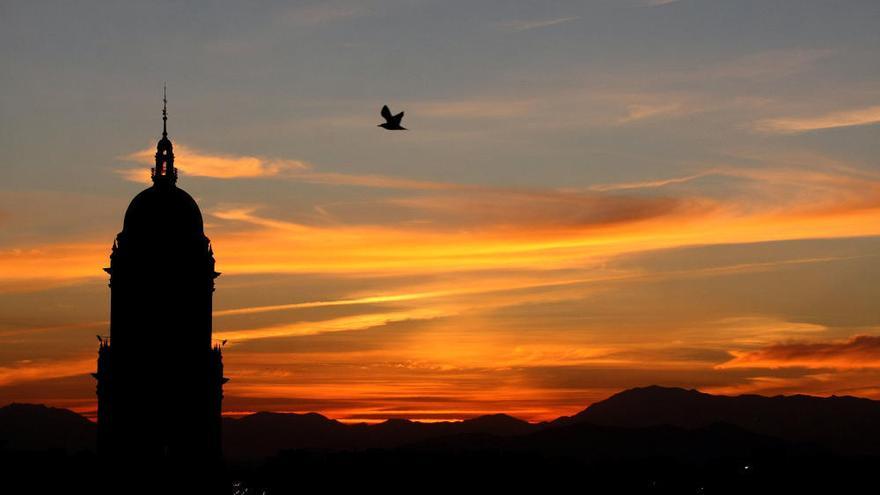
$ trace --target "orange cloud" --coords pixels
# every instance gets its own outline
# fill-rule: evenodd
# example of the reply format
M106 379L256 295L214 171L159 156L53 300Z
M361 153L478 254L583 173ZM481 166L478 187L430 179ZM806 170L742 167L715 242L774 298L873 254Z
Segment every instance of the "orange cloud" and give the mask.
M612 222L613 213L601 213L592 226L589 218L553 219L548 221L584 221L583 226L551 225L540 227L534 221L519 228L501 225L472 231L438 230L375 226L311 226L261 216L251 209L213 211L216 218L239 223L238 229L248 225L259 228L220 233L212 236L217 246L223 245L222 263L227 272L262 273L320 272L327 273L353 272L368 273L380 271L402 273L426 273L462 270L504 268L549 268L582 264L589 259L619 251L614 245L627 244L631 250L639 240L648 238L650 227L645 225L645 232L616 233L614 229L623 229L628 223L622 218L619 225ZM497 211L513 221L515 212ZM535 236L536 228L543 230L546 236ZM572 212L589 217L589 211ZM252 250L259 245L259 256Z
M776 344L760 350L744 352L733 351L734 359L718 366L719 369L732 368L768 368L791 367L849 369L880 368L880 336L861 335L842 342L796 343L788 343Z

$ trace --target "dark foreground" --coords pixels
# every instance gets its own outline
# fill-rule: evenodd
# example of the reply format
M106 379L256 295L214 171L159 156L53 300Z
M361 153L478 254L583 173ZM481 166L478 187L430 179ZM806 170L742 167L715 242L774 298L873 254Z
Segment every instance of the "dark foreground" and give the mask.
M666 457L651 457L623 459L587 460L565 455L549 456L536 452L510 452L502 450L424 451L396 449L353 452L288 451L254 466L230 466L222 493L279 494L296 494L319 489L327 493L338 493L343 490L379 490L390 493L447 491L452 493L481 491L496 493L501 490L528 490L540 493L746 494L753 493L872 493L877 484L876 474L880 457L840 457L819 454L781 456L772 452L756 452L747 458L727 457L688 462ZM102 490L101 481L109 480L112 474L104 470L93 454L69 455L57 452L10 455L7 451L0 459L5 473L2 493L141 493L142 479L122 480L123 491ZM170 481L163 490L150 493L180 493Z
M134 465L124 478L93 452L94 424L70 412L38 406L16 405L0 408L0 493L214 493L285 494L372 489L395 493L531 490L537 493L853 493L875 493L880 462L880 402L858 398L772 397L718 397L687 390L650 387L622 392L574 416L536 425L501 414L456 423L424 424L398 420L375 425L345 425L316 414L297 415L262 413L224 423L225 470L196 481L196 489L181 490L173 479L163 479L164 469L141 469Z

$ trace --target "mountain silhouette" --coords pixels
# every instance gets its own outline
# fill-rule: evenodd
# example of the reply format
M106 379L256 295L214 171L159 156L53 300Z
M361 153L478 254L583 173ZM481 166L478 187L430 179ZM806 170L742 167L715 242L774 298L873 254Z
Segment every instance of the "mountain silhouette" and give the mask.
M70 410L33 404L12 403L0 409L0 449L19 451L61 450L70 453L95 450L96 424Z
M319 414L269 413L262 412L236 419L226 418L223 424L224 444L227 457L233 459L251 459L267 457L286 449L361 449L398 447L431 438L472 433L480 433L501 436L517 435L536 430L540 426L503 414L494 414L461 421L449 422L424 423L401 419L392 419L376 424L347 424L327 418Z
M396 448L445 437L460 444L469 438L475 441L531 435L534 441L558 431L581 434L591 427L615 427L620 435L624 430L668 426L683 430L698 430L724 424L749 432L794 443L819 445L845 455L880 455L880 401L851 397L817 397L802 395L766 397L757 395L719 396L686 389L651 386L626 390L594 404L574 415L545 423L531 423L503 414L487 415L461 421L423 423L404 419L391 419L377 424L345 423L314 413L304 414L261 412L241 417L223 419L223 443L226 457L233 459L256 459L268 457L286 449L323 449L350 450L380 448ZM95 424L72 411L39 405L14 403L0 408L0 446L8 450L31 450L62 449L67 451L94 450ZM566 428L583 425L584 430Z
M839 453L880 455L880 401L846 396L826 398L802 395L765 397L757 395L717 396L686 389L651 386L627 390L592 405L572 417L556 419L552 424L560 425L578 423L627 427L639 427L659 425L670 425L685 428L700 428L716 423L727 423L754 432L798 442L810 442L826 446Z

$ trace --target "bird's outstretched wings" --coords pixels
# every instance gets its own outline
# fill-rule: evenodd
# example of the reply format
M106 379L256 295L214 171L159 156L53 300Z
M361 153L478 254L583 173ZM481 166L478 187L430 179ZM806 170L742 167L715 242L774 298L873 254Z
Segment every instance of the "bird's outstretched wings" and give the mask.
M381 114L386 122L383 124L378 125L388 130L407 130L400 125L405 112L401 112L395 115L392 114L388 106L384 105L381 110Z

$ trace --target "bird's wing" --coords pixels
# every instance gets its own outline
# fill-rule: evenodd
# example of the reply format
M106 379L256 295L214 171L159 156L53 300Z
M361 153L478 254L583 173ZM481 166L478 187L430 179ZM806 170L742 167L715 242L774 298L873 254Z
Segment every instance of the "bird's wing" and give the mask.
M393 118L393 117L390 110L387 105L382 106L381 114L382 116L385 120L390 122Z
M395 115L392 117L391 118L395 124L400 125L400 123L404 115L404 112L400 112L399 114Z

